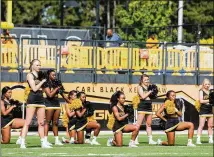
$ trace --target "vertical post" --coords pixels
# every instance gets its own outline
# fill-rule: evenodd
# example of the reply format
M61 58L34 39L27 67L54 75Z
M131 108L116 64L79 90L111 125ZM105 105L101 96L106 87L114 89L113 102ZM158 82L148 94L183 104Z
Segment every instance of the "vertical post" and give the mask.
M99 11L100 7L100 0L96 0L96 38L94 39L99 40L99 32L101 31L98 30L100 25L99 21L100 19L100 15Z
M64 12L64 0L60 0L60 14L61 12L60 19L60 25L63 26Z
M111 27L110 16L110 0L107 0L107 28L110 28Z
M197 38L196 53L196 60L197 58L196 63L196 84L199 85L199 84L200 80L199 82L200 76L200 60L199 62L200 54L200 36L201 32L200 29L200 25L198 25Z
M8 0L7 3L7 16L6 20L8 23L12 23L12 0Z
M178 43L182 43L183 28L183 0L179 0L178 3L179 1L178 10Z
M164 63L163 61L164 66L163 73L163 85L167 84L166 83L166 73L167 61L168 57L167 56L167 44L168 43L164 42L164 53L163 57Z

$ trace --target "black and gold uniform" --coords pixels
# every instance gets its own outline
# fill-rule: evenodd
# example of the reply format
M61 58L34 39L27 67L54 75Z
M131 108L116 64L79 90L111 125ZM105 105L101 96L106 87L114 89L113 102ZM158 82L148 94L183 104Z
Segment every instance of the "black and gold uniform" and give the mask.
M53 96L55 97L49 97L47 94L47 98L46 96L45 101L46 109L61 109L60 106L60 104L58 98L58 92ZM53 82L49 80L50 81L46 81L43 85L42 88L49 88L50 90L50 91L54 89L55 88L56 88L53 83Z
M30 92L28 96L27 100L26 104L27 102L27 107L45 107L45 100L43 96L43 92L42 90L38 90L35 92L32 90L30 90ZM36 85L38 85L40 81L32 72L31 74L33 75L33 79L34 79ZM31 89L29 82L28 84Z
M88 123L86 115L86 111L82 117L78 117L76 114L76 120L75 118L76 122L75 120L76 124L75 122L75 128L73 128L77 131L81 131L84 130ZM79 109L80 113L83 109L83 107L81 107L77 109L74 111L78 111Z
M213 117L212 109L212 105L209 103L206 104L202 103L201 102L199 116L206 117ZM204 100L208 100L209 98L209 94L208 94L202 90L199 90L203 92L203 98Z
M175 131L175 130L182 122L179 121L179 118L175 111L175 107L179 112L180 110L180 109L178 105L174 102L167 100L164 105L165 105L164 114L165 112L165 117L167 120L165 126L165 132L168 132Z
M5 115L1 115L1 129L4 128L8 127L9 126L13 123L14 120L12 112L8 113L10 114L3 116ZM6 110L10 108L11 106L12 105L8 102L4 100L2 101L4 101L4 105Z
M137 109L138 111L138 113L147 114L152 114L152 101L148 98L144 99L140 99L140 102ZM145 95L148 91L147 89L142 86L142 88Z
M115 132L116 133L120 131L124 131L123 130L128 123L128 119L127 116L124 120L120 121L117 120L115 116L115 121L112 129L114 133ZM123 107L119 107L117 104L116 106L118 110L120 118L121 117L125 115L124 108Z

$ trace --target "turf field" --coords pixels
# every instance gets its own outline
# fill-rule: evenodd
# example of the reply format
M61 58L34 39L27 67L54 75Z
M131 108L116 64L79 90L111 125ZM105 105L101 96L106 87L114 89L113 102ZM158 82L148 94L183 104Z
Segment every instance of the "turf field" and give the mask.
M176 146L171 146L165 147L167 146L148 145L147 141L147 137L141 134L139 140L140 144L138 148L128 148L128 143L130 139L130 134L125 134L123 140L124 146L121 148L111 147L107 147L106 144L107 138L111 135L100 135L98 141L102 144L99 146L92 146L88 144L80 145L68 144L64 144L64 146L52 146L55 148L49 149L40 149L40 141L38 135L27 136L26 143L27 141L27 149L20 149L19 146L15 144L16 140L18 136L12 136L11 143L6 145L1 145L1 156L4 157L8 156L21 157L29 157L48 156L52 157L54 156L59 157L63 156L80 157L89 156L94 157L98 156L113 157L122 157L145 156L153 156L157 157L161 156L174 157L182 156L189 157L197 157L213 156L213 144L208 144L208 140L207 135L202 136L201 139L203 144L195 147L186 147L187 141L187 135L184 134L180 135L176 135ZM156 140L160 138L163 140L167 139L164 134L159 135L153 135L153 139ZM49 136L49 141L54 142L53 136ZM194 141L195 144L195 138Z

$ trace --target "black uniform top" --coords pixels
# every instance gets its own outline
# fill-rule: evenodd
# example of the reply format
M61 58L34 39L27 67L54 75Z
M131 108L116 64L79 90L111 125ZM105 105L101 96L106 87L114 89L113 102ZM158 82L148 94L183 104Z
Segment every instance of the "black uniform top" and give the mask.
M202 90L199 90L203 92L203 98L204 100L208 100L209 98L209 94L208 94ZM206 103L202 103L200 104L204 104Z
M38 85L40 82L40 80L38 80L38 76L37 78L33 73L31 73L33 76L33 80L35 81L35 85ZM27 82L30 88L32 87L30 85L27 79Z
M116 105L116 106L118 110L119 116L121 117L125 115L126 113L125 114L123 106L122 108ZM127 124L128 122L127 116L124 120L121 121L118 121L115 116L115 121L121 124Z
M12 105L8 102L4 100L3 99L4 103L5 110L9 109ZM6 118L13 118L13 115L11 111L8 115L2 115L1 113L1 117Z

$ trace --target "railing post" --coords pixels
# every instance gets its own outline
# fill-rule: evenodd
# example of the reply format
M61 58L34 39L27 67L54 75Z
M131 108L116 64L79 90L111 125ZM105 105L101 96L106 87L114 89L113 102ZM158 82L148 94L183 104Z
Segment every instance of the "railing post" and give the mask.
M131 63L130 57L131 59L130 54L131 50L130 52L130 46L131 42L128 42L128 54L127 58L128 56L127 61L127 71L128 69L127 74L127 83L130 84L131 84L131 79L130 81L131 73L131 66L130 61Z
M196 67L195 65L196 69L195 67L196 73L196 85L199 85L200 80L199 82L200 77L199 79L200 72L199 69L200 71L200 65L199 61L200 55L200 47L199 42L197 42L196 47Z
M167 84L166 83L166 71L167 57L167 44L168 43L164 42L163 46L163 50L162 54L163 52L162 56L163 55L162 61L163 67L162 65L163 75L163 85Z
M21 38L21 54L20 52L21 56L21 65L19 66L20 78L20 82L24 82L23 77L23 38Z

